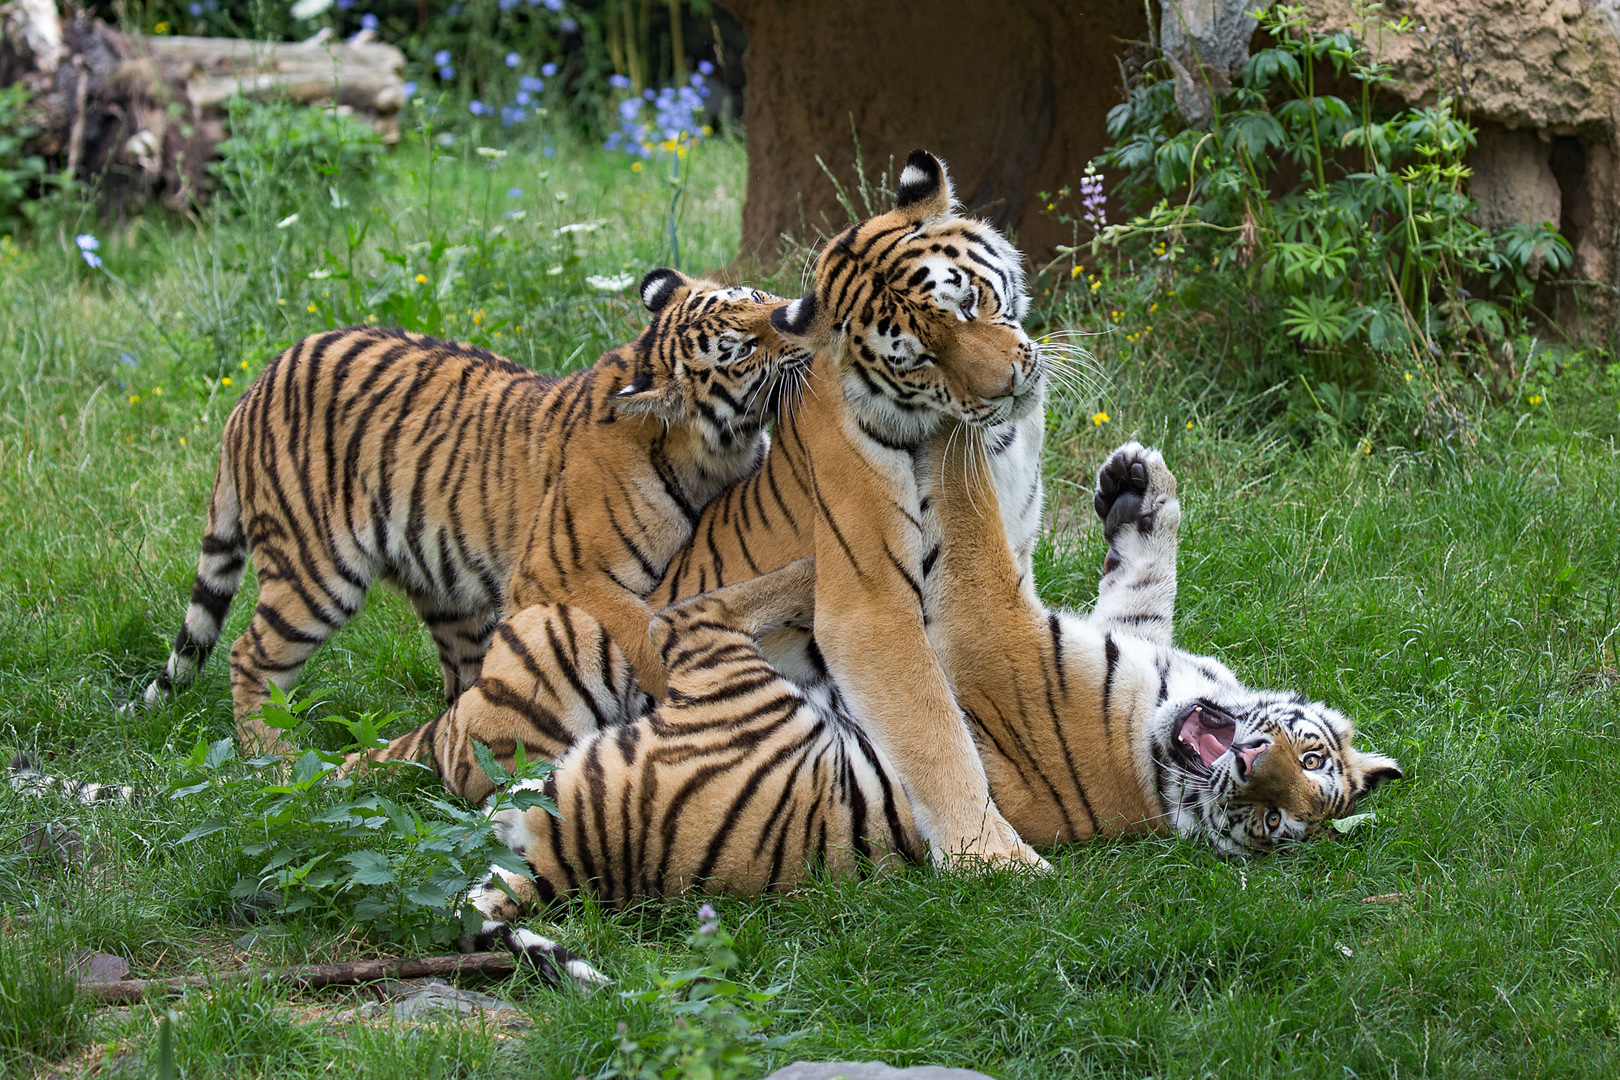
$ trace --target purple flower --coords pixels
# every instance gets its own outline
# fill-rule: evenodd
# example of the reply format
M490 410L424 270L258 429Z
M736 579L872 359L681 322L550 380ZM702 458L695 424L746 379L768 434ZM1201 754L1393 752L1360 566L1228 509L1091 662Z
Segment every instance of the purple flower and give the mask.
M705 76L709 76L713 74L715 70L714 64L707 60L700 60L697 66L700 73Z
M717 919L717 913L710 903L704 902L697 911L697 916L700 921L712 921Z
M358 0L337 0L336 7L340 10L348 10L353 8L356 4Z
M521 90L514 96L514 103L519 106L527 106L531 104L532 98L528 91Z
M517 68L521 62L521 57L516 51L507 53L504 59L505 65L509 68Z
M418 84L414 81L406 81L402 87L403 94L406 99L410 99L416 95L418 88Z
M188 11L194 18L199 17L203 14L203 5L199 2L194 2L188 5Z
M525 75L520 78L520 89L525 92L534 93L544 90L544 82L540 79L534 76Z
M455 69L452 66L446 65L439 68L438 73L439 78L446 81L454 79L456 75Z
M547 9L553 13L560 12L564 6L563 0L544 0L544 4ZM571 33L573 28L565 25L564 29L569 30ZM568 23L573 22L573 20L564 20L564 23Z
M559 28L566 33L574 33L578 31L579 25L575 19L569 17L565 17L559 21Z
M82 251L81 254L86 264L93 269L98 269L102 267L103 261L98 255L91 251Z
M360 22L363 29L374 31L378 30L379 22L378 18L375 14L367 13L361 16Z
M522 188L514 187L509 189L506 194L509 198L516 199L521 198L523 194Z
M451 62L451 53L446 49L441 49L434 54L433 59L433 63L437 66L448 66Z
M624 89L628 89L631 85L631 81L628 77L621 74L615 74L609 77L609 84L615 88Z
M102 267L102 259L95 253L99 247L99 242L93 234L81 234L75 237L75 242L86 264L94 270Z
M134 368L138 365L135 358L131 353L124 352L119 355L119 361L130 368Z
M547 78L554 77L559 70L558 65L554 62L549 62L541 66L541 74Z
M469 102L469 111L476 116L481 116L491 111L488 107L478 99L474 99Z
M555 154L555 146L547 145L542 148L543 157L552 158Z
M1095 229L1099 230L1106 226L1106 196L1103 191L1104 183L1104 175L1093 171L1089 166L1087 173L1081 178L1080 187L1084 220Z
M620 103L618 110L622 118L626 121L633 121L641 109L641 103L639 99L629 98Z
M656 96L655 92L651 87L643 89L642 97L647 100L654 100Z
M503 126L509 127L523 120L526 114L522 108L515 106L503 106L500 111Z
M499 9L504 12L509 11L517 5L518 0L499 0Z

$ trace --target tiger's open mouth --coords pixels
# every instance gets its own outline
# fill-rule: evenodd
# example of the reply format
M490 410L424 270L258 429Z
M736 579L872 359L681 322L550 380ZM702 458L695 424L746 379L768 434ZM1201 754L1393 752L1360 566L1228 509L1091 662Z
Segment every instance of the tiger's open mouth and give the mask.
M1190 706L1177 726L1174 744L1182 763L1198 775L1208 775L1215 762L1230 751L1236 732L1235 720L1205 704L1196 703Z

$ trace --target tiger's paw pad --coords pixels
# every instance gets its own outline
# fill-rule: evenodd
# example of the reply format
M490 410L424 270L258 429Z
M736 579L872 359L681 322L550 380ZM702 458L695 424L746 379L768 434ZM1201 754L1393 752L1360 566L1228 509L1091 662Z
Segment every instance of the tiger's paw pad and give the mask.
M1104 565L1105 574L1119 565L1122 558L1112 546L1123 530L1130 528L1147 537L1168 517L1172 527L1179 522L1179 510L1175 494L1175 479L1158 451L1133 441L1116 448L1098 471L1094 508L1104 525L1104 534L1111 546Z

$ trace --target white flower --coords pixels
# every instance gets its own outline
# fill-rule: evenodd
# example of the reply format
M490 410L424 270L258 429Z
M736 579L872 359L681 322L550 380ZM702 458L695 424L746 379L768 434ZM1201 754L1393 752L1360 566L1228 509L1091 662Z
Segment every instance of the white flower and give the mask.
M290 9L290 13L295 19L304 20L312 19L322 14L332 7L333 0L295 0Z
M81 251L94 251L99 249L99 240L92 234L79 234L74 240Z
M296 223L299 219L299 213L294 213L280 220L276 226L279 229L285 229Z
M567 224L556 229L553 234L559 236L570 234L592 232L602 227L606 222L602 220L591 222L584 222Z
M507 156L507 150L481 146L476 148L476 152L479 156L490 159L499 160Z
M587 283L597 289L607 292L618 292L628 288L635 283L636 279L632 274L625 273L612 276L591 275L586 278Z

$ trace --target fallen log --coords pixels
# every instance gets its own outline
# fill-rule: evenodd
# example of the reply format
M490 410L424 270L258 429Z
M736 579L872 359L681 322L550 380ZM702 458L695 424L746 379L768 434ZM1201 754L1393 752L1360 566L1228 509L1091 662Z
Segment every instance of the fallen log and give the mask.
M404 102L404 53L364 32L346 41L332 39L329 29L304 42L289 43L191 37L131 36L83 13L63 23L52 0L0 0L0 87L22 84L30 93L26 119L33 132L22 152L42 157L51 173L96 186L108 209L120 213L145 200L158 199L175 208L207 197L208 165L225 133L225 104L236 95L255 100L283 99L306 105L328 105L374 122L386 142L398 141L397 112Z
M99 1005L122 1005L217 984L261 981L264 985L305 989L366 983L388 978L403 979L473 974L500 976L513 974L518 967L512 954L501 952L355 961L339 963L293 966L260 971L244 970L205 976L185 976L166 979L143 979L79 983L79 994Z

